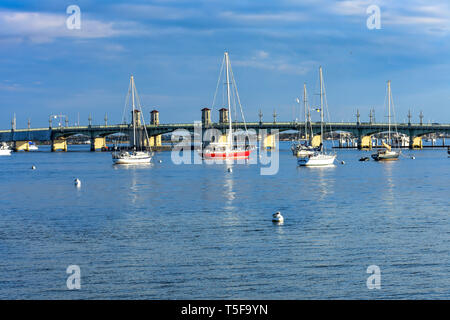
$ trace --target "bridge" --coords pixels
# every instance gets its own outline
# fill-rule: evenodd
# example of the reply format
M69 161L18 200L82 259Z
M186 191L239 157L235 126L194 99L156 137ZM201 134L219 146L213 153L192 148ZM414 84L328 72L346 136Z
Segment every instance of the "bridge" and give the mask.
M37 128L17 129L13 127L9 130L0 130L0 142L10 142L16 151L28 151L29 141L50 142L52 151L62 150L67 152L67 138L76 135L85 135L91 139L91 151L102 149L106 147L106 137L115 134L129 134L132 130L132 124L104 125L92 125L90 120L89 126L64 126L52 127L51 121L48 128ZM335 122L324 123L324 132L346 132L356 137L358 148L372 148L372 135L388 131L389 125L386 123L360 122L358 116L358 121L353 123ZM233 129L246 129L253 130L258 134L265 131L264 147L275 147L273 135L279 132L291 130L298 131L305 136L305 123L296 121L286 122L277 122L275 117L273 122L249 122L245 124L241 122L233 123ZM421 136L432 133L443 133L450 136L450 124L436 124L412 123L403 123L391 124L391 131L394 127L397 132L404 134L409 137L409 148L414 149L419 149L423 147ZM153 110L150 114L150 123L146 126L149 136L148 145L157 147L161 145L161 135L172 132L178 129L183 129L193 133L198 125L194 123L163 124L159 123L159 111ZM202 108L201 130L216 129L224 134L228 128L228 112L225 108L220 110L220 120L216 123L211 122L211 110L207 108ZM321 122L307 122L308 130L313 132L314 137L319 137Z

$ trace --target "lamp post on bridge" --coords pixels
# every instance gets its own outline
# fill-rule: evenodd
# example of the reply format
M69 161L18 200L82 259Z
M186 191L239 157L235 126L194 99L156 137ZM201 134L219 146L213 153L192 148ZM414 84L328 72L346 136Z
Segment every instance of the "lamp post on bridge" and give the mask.
M64 117L65 125L66 126L68 126L68 119L67 115L60 114L58 115L51 114L49 117L49 128L52 129L52 119L58 119L59 117L58 127L61 128L62 126L63 120L62 120Z
M11 127L12 131L15 131L16 129L16 115L14 112L14 115L11 121Z

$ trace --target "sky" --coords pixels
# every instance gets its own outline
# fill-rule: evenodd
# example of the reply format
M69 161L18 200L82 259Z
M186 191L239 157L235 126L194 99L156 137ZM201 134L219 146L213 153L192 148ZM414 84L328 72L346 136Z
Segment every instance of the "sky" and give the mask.
M291 121L303 114L296 98L302 99L303 83L307 85L309 100L312 105L318 104L318 68L322 66L331 121L355 121L356 109L361 113L361 121L368 121L370 108L374 108L376 121L386 121L387 112L385 102L387 80L391 80L396 120L406 123L408 110L413 114L412 122L419 122L419 112L423 110L424 122L450 123L450 2L446 0L342 0L254 0L224 1L214 0L98 1L82 0L58 1L54 0L24 1L0 0L0 129L9 129L15 112L18 128L25 128L30 118L32 127L47 127L50 114L68 115L69 123L87 124L90 113L94 124L103 124L106 113L110 124L121 123L130 75L134 76L147 121L151 110L159 109L161 123L189 123L201 119L201 109L212 105L224 52L228 50L246 121L257 121L261 109L264 121L273 121L272 113L276 111L278 121ZM80 29L67 29L66 20L71 16L65 11L70 4L80 7ZM372 13L366 10L373 4L380 8L380 29L367 28ZM214 105L212 114L214 122L218 120L218 110L224 105Z

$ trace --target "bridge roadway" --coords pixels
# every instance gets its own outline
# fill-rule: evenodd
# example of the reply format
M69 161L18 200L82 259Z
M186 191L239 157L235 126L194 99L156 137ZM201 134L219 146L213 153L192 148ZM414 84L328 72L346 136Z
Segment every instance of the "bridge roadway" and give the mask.
M80 134L85 135L92 139L103 137L113 134L130 132L132 125L124 124L119 125L99 125L44 128L19 129L13 130L4 130L0 131L0 142L31 141L50 141L67 138L71 136ZM359 139L365 136L369 136L378 133L388 131L388 123L354 123L334 122L332 123L324 123L324 128L325 132L336 132L340 131L345 132L349 132ZM418 124L398 123L391 126L391 130L395 130L412 138L419 137L429 133L443 133L450 136L450 124ZM267 130L268 135L276 131L280 132L289 130L304 131L305 126L305 122L278 122L274 123L264 122L251 122L246 124L247 128L255 130L258 134L260 130ZM149 136L157 136L163 134L172 132L178 129L182 129L193 132L195 127L195 123L179 123L177 124L150 124L146 126L148 131ZM228 123L211 123L209 124L202 124L202 129L214 128L224 132L228 127ZM320 133L321 122L312 122L311 125L314 134ZM233 123L233 128L238 129L244 129L244 123Z

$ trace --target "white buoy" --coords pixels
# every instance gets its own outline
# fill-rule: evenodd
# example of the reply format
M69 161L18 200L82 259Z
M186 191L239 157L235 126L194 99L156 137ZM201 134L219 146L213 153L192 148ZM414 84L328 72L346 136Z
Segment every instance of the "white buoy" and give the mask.
M32 165L31 169L34 170L36 169L36 166Z
M232 173L232 168L228 168L227 171L230 173Z
M162 160L157 161L160 163L162 163Z
M77 177L74 181L74 185L78 187L82 186L81 185L81 182Z
M273 215L272 220L273 222L282 223L284 220L284 218L279 211L274 214Z
M342 162L340 163L344 165L345 163L345 161L340 161Z
M415 156L410 156L412 157L410 158L414 160L415 158Z

